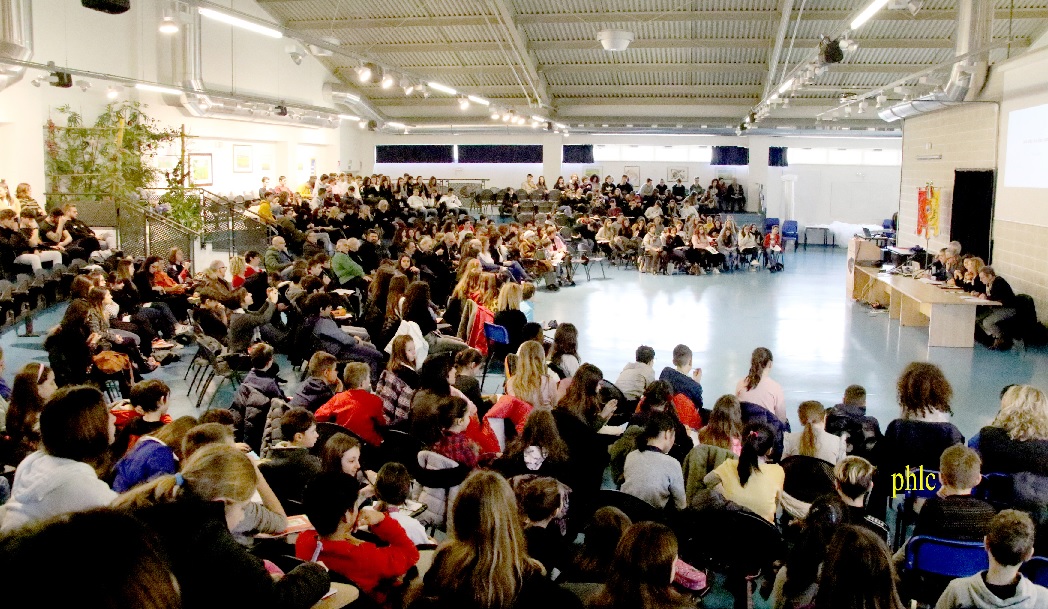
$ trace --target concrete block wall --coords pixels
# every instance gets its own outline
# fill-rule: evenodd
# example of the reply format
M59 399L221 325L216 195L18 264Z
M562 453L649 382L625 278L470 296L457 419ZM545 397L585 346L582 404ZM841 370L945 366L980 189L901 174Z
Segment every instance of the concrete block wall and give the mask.
M992 264L995 270L1009 281L1015 292L1028 294L1034 298L1039 319L1043 322L1048 322L1048 227L1038 226L1007 221L995 220L993 233L994 241Z
M954 173L955 169L995 169L997 161L998 119L998 105L989 103L976 103L956 107L906 120L903 131L903 153L898 234L899 247L926 246L925 237L917 235L917 190L930 182L941 190L939 228L939 235L931 238L927 246L932 252L936 252L950 242L949 230L951 219ZM940 159L917 158L941 155Z

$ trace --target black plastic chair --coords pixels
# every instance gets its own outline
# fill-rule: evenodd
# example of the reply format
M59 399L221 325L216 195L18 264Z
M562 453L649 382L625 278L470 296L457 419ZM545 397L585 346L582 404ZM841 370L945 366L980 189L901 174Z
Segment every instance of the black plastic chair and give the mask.
M621 390L613 383L603 378L598 385L598 395L601 402L605 404L609 401L613 399L617 400L616 411L609 420L607 424L615 426L628 422L632 416L637 406L637 401L629 400Z
M786 547L779 529L771 523L752 512L717 509L704 511L687 520L693 525L682 536L679 532L681 558L697 567L703 567L727 575L729 588L735 599L735 607L752 607L753 584L763 571L785 555Z
M602 507L614 507L619 509L627 515L633 523L649 521L662 523L666 523L666 513L645 501L622 491L603 489L598 492L593 505L594 511Z
M793 455L782 460L781 465L785 472L784 491L792 497L806 503L811 503L817 498L824 495L835 493L835 479L833 465L821 459L800 455Z

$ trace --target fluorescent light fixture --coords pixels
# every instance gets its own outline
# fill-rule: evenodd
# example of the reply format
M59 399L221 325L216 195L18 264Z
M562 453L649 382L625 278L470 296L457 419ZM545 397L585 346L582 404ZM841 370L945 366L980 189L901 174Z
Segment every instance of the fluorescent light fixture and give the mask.
M352 115L345 114L341 114L337 117L342 120L355 121L359 121L360 117Z
M491 102L485 99L472 95L467 95L467 99L475 103L485 106L489 106Z
M405 129L406 125L402 123L398 122L388 121L385 126L401 129Z
M540 116L534 115L532 115L531 118L532 120L540 122L546 122L546 119Z
M469 99L466 97L461 97L459 100L459 106L460 110L464 111L468 109L470 105Z
M777 93L781 95L790 89L794 82L793 77L780 85L777 91Z
M203 7L198 7L198 11L201 15L220 22L266 36L278 39L283 37L282 32L226 13Z
M867 22L875 14L880 10L887 5L889 0L874 0L851 22L850 26L851 30L856 30Z
M428 86L433 89L450 95L456 95L457 91L452 88L442 84L433 82L429 82Z
M135 83L135 89L167 94L182 94L183 92L181 89L145 83Z
M497 109L493 109L491 113L491 119L494 120L498 120L501 116Z

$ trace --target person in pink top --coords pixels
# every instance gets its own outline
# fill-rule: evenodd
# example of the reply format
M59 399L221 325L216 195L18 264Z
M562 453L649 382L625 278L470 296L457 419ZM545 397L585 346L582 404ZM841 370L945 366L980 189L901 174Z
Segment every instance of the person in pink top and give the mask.
M785 423L787 419L784 394L781 385L769 377L773 361L772 353L767 348L759 347L752 352L749 374L738 382L735 394L741 402L747 402L759 405L774 413L779 420Z

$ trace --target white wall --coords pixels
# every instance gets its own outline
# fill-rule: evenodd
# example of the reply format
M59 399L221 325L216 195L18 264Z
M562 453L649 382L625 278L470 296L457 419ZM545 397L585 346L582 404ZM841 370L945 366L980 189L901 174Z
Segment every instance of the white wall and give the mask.
M124 88L120 97L138 100L148 105L146 112L167 127L185 126L191 137L189 151L213 154L214 185L207 188L223 193L257 189L262 175L288 175L289 181L300 182L308 178L308 159L316 159L319 171L339 167L339 130L270 125L234 120L191 117L153 93ZM163 2L133 1L131 10L121 15L110 15L83 8L78 0L33 0L35 63L54 61L57 65L154 82L161 80L157 62L160 46L171 42L157 31ZM275 40L204 19L202 50L203 76L208 87L327 107L321 89L325 80L334 80L317 60L309 55L296 67L285 50L288 40ZM99 80L86 93L77 88L34 87L29 83L42 72L31 69L18 84L0 92L0 142L0 176L10 184L27 181L38 195L44 190L43 127L48 118L61 119L54 109L67 104L90 120L110 101L105 97L107 83ZM255 157L253 173L241 174L232 172L232 145L251 144ZM222 5L262 17L267 16L253 0L223 0ZM262 159L269 159L270 171L261 170ZM161 153L177 153L177 147Z
M784 168L767 166L768 146L827 148L901 149L901 139L852 137L684 136L618 136L582 135L568 137L507 131L506 135L480 135L466 134L451 136L352 133L352 129L343 134L343 157L362 156L362 172L398 176L405 173L442 178L487 178L489 187L519 186L528 173L544 175L551 186L560 174L566 178L572 173L583 174L587 167L600 167L601 176L612 175L617 182L627 165L640 167L641 184L648 176L657 181L666 177L669 166L683 166L689 169L689 185L696 176L706 185L715 177L736 177L748 192L748 210L758 210L758 187L763 184L768 216L784 217L782 175L797 175L795 217L800 225L829 223L834 221L879 224L899 209L900 166L822 165L797 165ZM598 161L592 164L562 164L558 155L556 163L497 165L450 164L373 164L375 144L499 144L549 144L552 137L557 155L562 144L683 145L734 145L750 147L750 166L712 166L708 163L672 162Z

